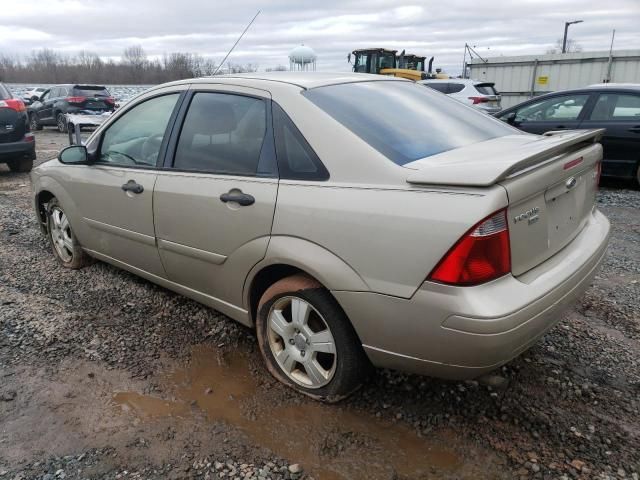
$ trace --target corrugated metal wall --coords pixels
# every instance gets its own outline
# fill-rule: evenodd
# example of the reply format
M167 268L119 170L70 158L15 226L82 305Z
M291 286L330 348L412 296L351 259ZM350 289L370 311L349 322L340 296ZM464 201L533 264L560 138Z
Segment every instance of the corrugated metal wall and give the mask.
M609 52L582 52L567 54L548 54L535 56L496 57L485 60L475 59L468 65L469 77L478 80L494 82L498 91L502 93L502 107L506 108L537 95L562 90L581 87L606 81L609 67ZM610 82L625 83L640 83L640 50L612 51Z

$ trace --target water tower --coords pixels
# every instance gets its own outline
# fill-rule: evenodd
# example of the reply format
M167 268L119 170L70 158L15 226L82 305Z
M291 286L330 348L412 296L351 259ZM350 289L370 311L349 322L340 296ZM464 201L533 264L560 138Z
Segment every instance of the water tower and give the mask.
M290 71L316 71L316 61L317 57L314 51L309 47L303 44L296 47L289 53L290 67Z

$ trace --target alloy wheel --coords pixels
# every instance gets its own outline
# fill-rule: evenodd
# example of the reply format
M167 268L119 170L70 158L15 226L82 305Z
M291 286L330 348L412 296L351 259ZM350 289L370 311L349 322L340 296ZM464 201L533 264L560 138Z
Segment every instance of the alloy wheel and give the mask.
M68 219L63 211L57 207L54 207L50 212L51 220L50 226L52 242L56 251L59 256L66 264L73 260L73 255L74 243L70 225Z
M331 381L336 371L337 359L337 352L334 338L327 323L317 310L308 302L298 297L287 296L278 299L271 307L268 317L268 341L271 352L281 370L294 382L304 387L313 389L323 387Z

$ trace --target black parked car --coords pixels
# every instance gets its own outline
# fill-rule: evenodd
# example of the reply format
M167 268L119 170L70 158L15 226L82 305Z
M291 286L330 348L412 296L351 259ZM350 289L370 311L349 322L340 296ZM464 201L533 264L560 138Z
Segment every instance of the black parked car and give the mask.
M7 163L11 171L18 172L27 172L31 170L35 156L35 141L33 133L30 131L28 119L24 102L20 99L14 98L10 91L0 82L0 163Z
M97 113L112 111L115 109L115 100L104 86L94 85L57 85L45 91L28 109L31 128L38 131L47 125L57 126L60 132L67 132L65 113L80 113L84 112Z
M604 151L601 175L627 179L636 179L640 184L640 84L600 84L581 89L557 92L533 98L495 114L496 117L524 131L539 134L550 131L577 129L607 128L601 141Z

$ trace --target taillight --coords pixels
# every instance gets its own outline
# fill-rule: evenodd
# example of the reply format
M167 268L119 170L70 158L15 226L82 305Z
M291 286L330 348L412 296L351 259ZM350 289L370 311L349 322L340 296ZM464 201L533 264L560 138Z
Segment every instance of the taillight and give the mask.
M488 103L490 100L486 97L468 97L471 101L472 99L474 106L475 104L484 103Z
M5 100L0 100L0 108L4 107L5 108L9 108L18 112L23 112L27 110L23 101L19 99L7 99Z
M33 134L32 133L28 133L24 135L24 141L29 142L34 142L35 140L35 138Z
M69 103L75 104L79 103L83 103L86 99L86 97L80 96L74 96L70 97L67 97L66 100Z
M452 285L467 286L480 284L508 274L511 270L510 245L506 209L502 209L483 220L469 230L449 251L429 275L428 280Z

